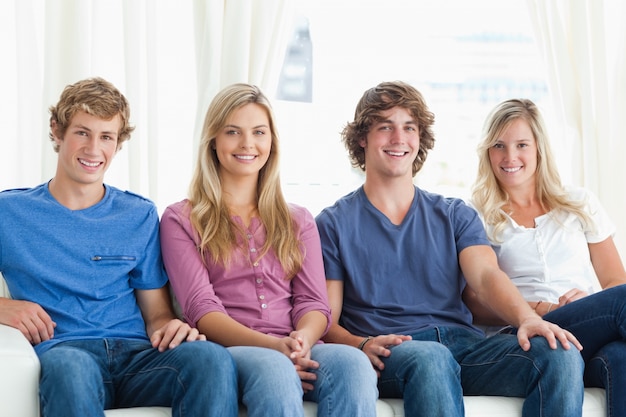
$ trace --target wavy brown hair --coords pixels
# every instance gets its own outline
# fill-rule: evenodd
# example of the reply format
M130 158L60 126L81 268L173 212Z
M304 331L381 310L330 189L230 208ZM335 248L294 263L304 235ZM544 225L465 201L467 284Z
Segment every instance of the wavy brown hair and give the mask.
M342 140L349 154L353 166L366 170L365 149L360 145L360 141L365 139L372 125L382 120L381 113L395 107L400 107L408 110L417 123L419 128L420 143L418 153L412 165L413 176L421 169L427 157L428 153L434 146L435 140L432 128L434 121L434 114L430 112L422 95L417 89L402 81L394 81L381 83L365 92L357 105L353 121L348 123L342 131Z

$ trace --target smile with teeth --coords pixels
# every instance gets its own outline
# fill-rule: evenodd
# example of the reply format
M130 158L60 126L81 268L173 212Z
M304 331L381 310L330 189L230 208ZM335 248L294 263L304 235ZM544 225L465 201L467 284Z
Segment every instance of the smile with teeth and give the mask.
M508 168L502 167L502 170L508 173L513 173L518 171L521 170L522 167L516 167Z
M388 154L392 156L403 156L408 152L394 151L384 151Z
M85 160L81 159L79 159L79 162L83 165L90 167L96 167L100 165L102 163L100 162L89 162Z
M245 160L252 160L257 156L251 155L235 155L234 154L235 158Z

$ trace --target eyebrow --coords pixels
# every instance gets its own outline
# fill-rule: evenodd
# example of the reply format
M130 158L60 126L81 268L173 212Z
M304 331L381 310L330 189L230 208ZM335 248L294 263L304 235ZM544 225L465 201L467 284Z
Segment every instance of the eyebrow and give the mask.
M76 128L86 130L90 132L93 130L84 125L80 124L77 124L72 127ZM111 135L118 135L119 132L113 131L104 131L100 133Z
M242 127L236 125L228 124L229 125L225 125L224 128L229 128L242 129ZM250 129L267 128L269 129L269 126L264 124L259 125L255 126L254 126Z
M412 119L404 122L399 123L402 125L418 125L418 123L416 120ZM381 120L377 122L380 124L388 123L395 124L395 122L390 119L381 119Z

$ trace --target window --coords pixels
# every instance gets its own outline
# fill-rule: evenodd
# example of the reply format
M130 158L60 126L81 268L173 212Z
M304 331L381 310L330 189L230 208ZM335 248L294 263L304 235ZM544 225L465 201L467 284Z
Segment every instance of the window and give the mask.
M288 200L306 206L315 214L338 198L362 184L362 172L352 168L340 139L340 132L345 124L352 119L355 106L364 91L382 81L401 79L410 83L422 92L435 116L436 145L414 183L428 190L450 196L468 197L477 166L476 148L483 122L491 108L501 101L512 97L524 97L535 101L548 119L550 113L548 92L541 57L535 44L526 4L515 0L449 0L438 2L419 0L393 0L386 2L370 0L333 1L329 0L302 0L295 34L289 50L275 103L282 148L282 170L284 189ZM307 88L311 88L311 100L302 99ZM298 95L291 102L287 92Z

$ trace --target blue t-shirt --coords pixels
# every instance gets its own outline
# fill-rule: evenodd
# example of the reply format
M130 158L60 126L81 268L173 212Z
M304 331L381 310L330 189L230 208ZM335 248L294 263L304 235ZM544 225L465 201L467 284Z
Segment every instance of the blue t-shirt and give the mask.
M145 198L105 185L105 196L98 204L82 210L71 210L58 203L50 193L47 183L30 189L4 191L0 193L0 270L5 278L12 298L31 301L41 305L57 324L54 339L34 346L39 355L58 342L76 339L119 338L147 340L145 325L134 294L134 289L153 289L162 287L167 281L160 253L158 213L153 203Z
M340 199L332 206L323 210L316 218L320 234L327 279L342 280L344 284L343 308L339 323L354 335L409 334L439 326L461 326L482 333L472 325L472 315L460 297L466 284L459 265L458 255L465 248L475 245L489 245L483 226L476 212L459 199L447 198L415 188L415 195L410 209L400 225L395 225L382 213L372 205L362 187Z

